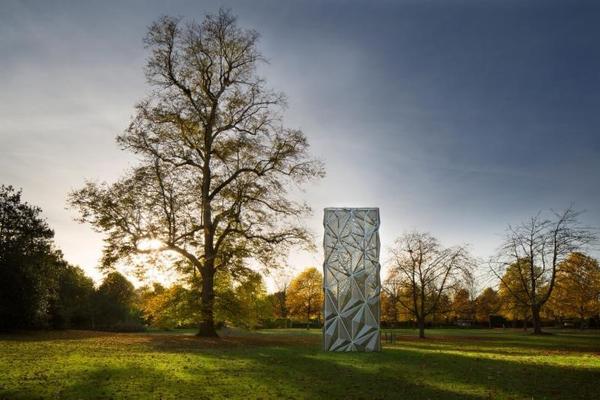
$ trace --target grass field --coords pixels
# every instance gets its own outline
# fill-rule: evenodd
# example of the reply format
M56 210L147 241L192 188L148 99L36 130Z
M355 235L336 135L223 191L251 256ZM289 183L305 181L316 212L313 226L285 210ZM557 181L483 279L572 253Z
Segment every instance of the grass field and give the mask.
M388 399L600 399L600 334L562 332L536 338L520 331L486 330L431 330L429 339L417 340L414 331L400 330L394 333L400 338L393 344L385 344L382 353L325 353L320 350L320 331L278 330L254 333L230 332L228 336L218 340L198 339L188 332L168 333L121 334L77 331L28 333L19 335L0 335L0 399L208 399L229 398L252 399L320 399Z

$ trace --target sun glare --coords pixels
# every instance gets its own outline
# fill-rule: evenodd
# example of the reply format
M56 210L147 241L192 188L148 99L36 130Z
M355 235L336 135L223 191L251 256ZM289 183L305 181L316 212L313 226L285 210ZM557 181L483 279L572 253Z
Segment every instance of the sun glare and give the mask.
M142 251L157 250L161 248L162 246L162 242L156 239L144 239L138 243L137 248Z

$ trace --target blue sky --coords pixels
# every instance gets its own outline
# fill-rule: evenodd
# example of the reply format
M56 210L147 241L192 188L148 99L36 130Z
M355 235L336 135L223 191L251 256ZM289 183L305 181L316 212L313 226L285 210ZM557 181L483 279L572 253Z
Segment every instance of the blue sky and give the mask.
M322 236L322 208L332 206L378 206L381 210L382 261L392 240L406 230L428 230L448 245L468 242L477 257L492 256L508 223L517 223L540 210L573 206L587 211L581 219L600 227L600 3L572 1L351 1L299 2L279 1L237 2L170 1L166 2L33 2L8 0L0 4L0 182L22 187L27 200L42 207L68 260L84 267L91 275L99 276L95 268L102 247L101 235L73 221L74 212L66 209L65 195L88 179L113 180L135 161L117 148L113 138L126 127L135 105L148 91L142 71L146 54L141 41L149 24L163 14L199 19L222 6L232 8L242 26L256 28L261 34L261 49L270 62L261 71L273 88L287 92L289 103L286 119L288 126L302 128L310 140L315 155L326 161L327 177L318 184L307 187L302 195L316 211L308 222L320 243ZM321 264L320 254L295 254L289 260L294 269Z

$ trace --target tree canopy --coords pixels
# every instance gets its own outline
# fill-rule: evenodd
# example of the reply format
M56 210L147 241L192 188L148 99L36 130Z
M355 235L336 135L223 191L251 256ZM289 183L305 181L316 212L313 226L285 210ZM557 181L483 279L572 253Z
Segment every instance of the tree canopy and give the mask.
M320 322L321 311L323 307L323 276L316 268L312 267L306 269L296 276L290 283L287 293L286 304L290 315L304 321L305 320L309 325L312 318L317 318Z
M585 318L597 315L600 311L600 267L598 261L591 257L580 252L575 252L571 254L559 265L556 277L556 282L553 296L549 300L552 311L559 318L576 316L580 321L581 325L583 326Z
M472 277L472 263L466 249L461 246L446 248L442 247L438 240L430 234L418 232L410 232L397 239L391 251L390 267L392 271L392 279L387 281L386 286L399 287L405 294L397 297L398 303L416 318L419 328L419 337L425 337L425 319L437 310L444 295L448 289L454 286L460 281L470 281Z
M268 266L277 263L291 245L311 245L310 236L299 220L310 211L308 205L290 200L289 189L324 175L322 163L310 157L308 141L302 131L284 127L282 118L285 96L268 88L264 79L258 75L257 68L264 59L257 46L258 32L238 27L235 16L221 9L216 15L207 15L202 23L191 21L184 24L179 18L163 17L150 26L144 42L150 52L146 66L146 77L153 90L151 95L136 105L136 113L128 128L117 139L122 148L137 155L141 162L116 183L88 183L70 196L70 203L80 211L81 218L105 234L104 265L108 266L137 254L155 251L171 251L185 261L183 271L194 270L201 275L202 295L200 334L214 337L214 284L216 271L234 272L252 258ZM149 241L160 244L149 250L143 246Z
M595 233L589 228L581 225L578 219L579 213L570 208L560 212L554 212L551 217L546 218L540 213L517 226L509 226L498 256L491 264L491 271L501 280L501 286L519 303L529 309L533 324L534 331L537 335L542 332L540 315L542 308L549 299L554 289L559 265L566 260L572 252L578 251L593 242L596 238ZM509 267L511 271L511 281L507 282L504 278Z
M53 247L54 232L41 215L41 209L23 201L21 191L11 186L1 185L0 190L0 328L33 327L46 325L51 300L57 281L57 277L61 255Z

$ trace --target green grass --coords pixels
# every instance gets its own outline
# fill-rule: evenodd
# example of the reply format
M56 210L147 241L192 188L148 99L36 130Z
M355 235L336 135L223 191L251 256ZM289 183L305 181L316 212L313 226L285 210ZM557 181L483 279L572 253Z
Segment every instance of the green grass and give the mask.
M393 333L400 339L392 344L385 343L382 353L325 353L320 350L320 331L276 330L254 333L228 332L225 338L218 340L197 339L191 333L155 332L148 334L120 334L73 331L0 335L0 399L208 399L229 398L252 399L320 398L407 399L583 399L600 398L600 334L562 332L546 336L530 336L517 330L429 330L430 339L417 340L414 331L398 330Z

